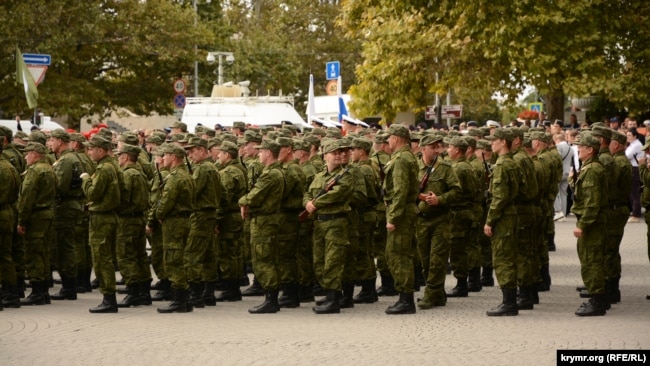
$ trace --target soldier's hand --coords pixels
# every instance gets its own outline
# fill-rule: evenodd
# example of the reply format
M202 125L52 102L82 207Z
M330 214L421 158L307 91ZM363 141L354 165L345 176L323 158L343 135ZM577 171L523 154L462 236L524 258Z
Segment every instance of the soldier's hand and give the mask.
M576 227L575 229L574 227L573 233L576 238L580 238L583 234L583 233L582 229Z
M645 157L640 158L638 160L638 164L641 165L646 165L646 161Z
M17 227L17 233L22 236L25 235L25 226L19 225Z
M492 227L486 224L484 227L484 234L488 237L492 237L493 235Z
M146 228L146 235L147 235L151 236L153 233L153 228L147 225Z
M313 213L317 210L317 208L313 203L312 201L309 201L305 206L306 209L310 214Z
M240 213L243 220L245 220L247 218L248 214L248 206L240 206Z
M392 232L395 231L396 227L395 225L391 223L387 223L386 226L388 232Z
M91 176L87 173L85 172L81 174L80 177L82 179L85 177L89 177Z
M427 196L426 199L426 203L429 205L434 206L439 204L439 200L436 194L431 191L430 191Z
M215 225L214 228L214 233L218 235L220 233L218 225Z

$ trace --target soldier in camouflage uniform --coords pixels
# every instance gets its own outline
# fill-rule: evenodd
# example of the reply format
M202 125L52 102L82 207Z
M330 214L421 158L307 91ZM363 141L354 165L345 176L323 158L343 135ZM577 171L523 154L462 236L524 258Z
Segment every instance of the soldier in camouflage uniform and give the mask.
M164 186L156 211L156 217L162 222L163 240L163 259L165 271L170 281L173 294L172 300L167 306L156 309L160 313L170 313L174 312L183 313L192 311L193 307L188 297L188 283L185 258L184 254L190 232L190 216L193 210L195 192L193 179L189 174L185 162L185 151L180 147L174 144L168 144L163 149L163 165L170 170L164 182Z
M242 239L243 227L243 220L241 216L238 201L240 197L247 193L247 183L245 174L239 161L237 145L229 141L225 141L215 148L219 151L218 158L220 168L219 172L222 189L220 205L218 211L218 222L219 238L217 242L217 261L221 275L225 284L225 289L216 297L215 301L238 301L242 299L239 283L241 272L241 251L244 243ZM214 297L214 283L206 291Z
M15 227L15 222L13 206L18 197L21 182L19 174L15 167L9 162L1 149L3 149L3 144L0 144L0 174L3 178L0 184L0 218L0 280L3 284L5 296L0 303L0 310L5 304L12 307L20 307L16 273L12 255L13 236Z
M472 225L473 233L470 235L474 238L468 245L468 288L469 292L479 292L483 289L480 278L481 274L481 238L486 236L482 232L482 224L484 221L484 214L485 170L482 161L477 158L476 154L477 140L480 130L476 129L472 129L468 131L476 136L462 136L468 145L465 155L468 163L469 163L476 178L477 185L477 189L473 207L474 215L474 222ZM472 133L471 131L477 131Z
M56 294L52 295L53 300L77 300L76 290L77 270L77 249L80 245L75 234L75 227L83 220L82 207L84 200L80 176L86 171L82 162L70 146L70 136L64 129L55 129L51 133L48 145L58 158L53 166L56 177L56 189L57 193L55 202L54 213L55 249L57 262L52 265L57 268L62 280L62 289Z
M114 313L118 311L116 296L115 269L113 263L113 249L116 239L117 219L115 211L120 202L120 181L118 177L119 172L112 163L109 153L112 148L111 142L95 134L87 143L89 157L98 164L92 177L87 173L81 174L83 191L89 201L88 208L90 219L89 243L92 251L93 267L96 276L99 280L100 290L103 295L102 304L88 310L92 313Z
M519 172L510 152L514 135L507 129L499 128L490 136L485 137L491 142L492 151L499 156L493 167L490 188L491 200L484 229L484 234L491 238L493 255L493 262L498 282L501 288L503 298L502 303L494 309L486 311L488 316L518 315L518 310L516 298L517 292L517 212L515 198L518 192L519 184L518 176Z
M448 260L450 249L450 219L449 206L460 199L461 185L450 164L438 157L444 148L442 144L443 136L430 134L424 136L420 141L422 157L419 161L419 172L418 177L420 181L421 193L418 198L418 215L416 226L417 247L423 268L423 274L426 280L426 285L423 298L418 301L417 306L422 309L428 309L438 306L445 306L447 301L444 287Z
M278 299L280 281L278 263L278 236L280 228L280 218L278 214L284 190L284 177L281 164L277 159L280 151L280 145L272 140L265 140L258 147L260 161L265 167L252 189L244 196L239 199L238 203L241 209L242 218L250 218L251 226L251 253L255 274L265 292L265 301L259 305L249 309L249 313L275 313L280 310Z
M313 311L318 314L340 313L340 302L346 253L349 243L347 235L347 216L350 210L349 201L352 194L352 186L353 178L342 167L341 155L342 151L337 141L327 141L323 146L326 168L315 176L303 198L306 210L314 217L313 251L314 255L314 269L318 282L327 292L326 299L313 307Z
M402 125L393 124L388 131L389 136L388 142L391 153L391 160L385 166L385 179L383 183L384 199L386 206L386 227L388 231L386 249L386 259L391 273L395 282L395 289L401 294L398 302L386 309L386 314L413 314L416 310L414 300L414 256L416 251L414 247L412 237L413 232L412 226L417 216L417 208L415 204L418 194L418 162L410 150L410 136L408 128Z
M26 299L19 301L23 305L43 305L50 302L47 294L50 270L49 246L46 239L51 233L53 218L53 212L52 208L55 196L55 175L46 157L47 149L41 144L31 142L25 148L25 158L28 168L25 173L18 202L18 221L17 232L24 237L26 270L32 287L32 292Z
M639 168L641 181L644 186L641 198L641 204L646 210L644 216L645 221L647 228L647 240L648 258L650 262L650 165L650 161L645 157L641 159L638 159L639 163ZM647 141L645 145L642 148L646 157L650 152L650 141ZM650 295L646 295L646 299L650 301ZM626 143L621 143L624 145Z
M607 234L607 219L606 210L608 203L608 184L605 170L598 159L599 140L587 132L582 132L574 143L578 146L579 159L583 162L579 175L573 186L575 195L572 210L577 219L576 227L573 231L574 235L578 240L577 245L578 254L581 265L581 273L583 281L592 298L581 306L574 314L581 316L594 316L605 315L608 304L605 292L605 277L604 266L605 242Z
M206 306L204 294L206 283L213 283L217 281L218 275L216 247L217 239L215 232L217 225L217 212L221 198L221 187L220 176L215 166L208 157L207 141L193 136L185 147L190 159L194 163L192 177L194 181L195 196L194 201L194 211L190 218L190 234L185 252L186 269L190 288L192 306L200 308ZM216 305L216 301L209 297L208 305L212 306Z
M481 186L484 192L482 202L481 200L482 211L481 222L485 222L489 205L491 200L489 193L489 185L491 178L491 160L492 154L490 142L486 140L479 140L477 143L477 148L475 152L477 158L481 163L483 167L483 173L481 181ZM481 275L481 286L492 287L494 284L492 258L492 250L490 238L480 233L479 234L480 258L482 270Z
M118 219L117 244L116 251L119 268L127 286L128 294L118 305L118 307L126 307L142 305L151 305L150 290L151 276L146 248L145 216L149 206L148 198L149 188L146 176L137 160L141 149L135 145L123 144L118 151L118 160L124 178L120 193L121 204L117 209Z

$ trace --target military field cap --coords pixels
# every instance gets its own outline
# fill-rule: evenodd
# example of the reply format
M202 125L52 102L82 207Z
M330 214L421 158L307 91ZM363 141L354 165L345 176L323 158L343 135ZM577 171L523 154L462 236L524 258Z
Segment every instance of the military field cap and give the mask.
M64 142L69 142L70 140L70 134L66 131L63 129L57 128L59 129L55 129L50 132L50 137L59 139Z
M193 137L188 140L188 143L183 147L187 150L195 147L202 147L207 149L208 147L207 141L201 138L197 137Z
M532 148L532 141L530 137L530 133L524 133L524 137L522 140L522 146L528 148Z
M371 150L372 146L372 141L364 137L360 137L352 140L351 148L356 149L362 149L367 152Z
M204 134L210 137L214 137L216 136L216 132L215 130L208 127L203 127L202 134Z
M128 144L123 144L121 148L118 150L117 154L128 154L134 156L138 156L142 150L137 146Z
M283 123L283 127L282 128L287 130L292 133L296 133L298 130L298 129L295 125L288 123Z
M476 149L482 149L488 151L492 151L490 142L486 140L478 140L477 143Z
M292 147L293 149L294 142L292 138L288 137L278 137L276 140L277 143L282 147Z
M531 131L529 136L531 141L535 140L539 140L543 142L546 142L545 133L540 131Z
M594 136L591 133L587 132L581 132L577 137L575 141L574 140L574 144L586 146L594 148L596 150L598 150L600 146L600 141Z
M5 136L3 137L11 138L13 135L13 133L11 129L5 126L0 126L0 136Z
M422 134L418 132L414 131L415 132L410 132L410 141L413 142L419 142L422 136Z
M42 144L37 142L29 142L24 149L25 152L34 151L40 154L47 154L48 152L47 148Z
M290 138L292 137L292 133L290 130L283 128L277 131L276 132L276 138L279 137L285 137Z
M237 143L237 136L233 134L228 133L226 134L222 134L221 139L223 141L227 141L231 142L235 144Z
M491 136L487 136L484 138L490 141L498 139L503 139L507 141L512 141L514 137L511 130L510 129L502 128L497 128Z
M237 139L237 143L235 143L239 146L242 146L246 144L246 140L242 137L238 137Z
M47 139L47 137L42 131L38 130L33 130L29 136L29 141L37 142L46 145ZM10 133L9 137L10 135L11 137L11 131Z
M627 141L626 135L618 131L612 130L611 131L611 140L616 141L621 144L625 145Z
M218 147L221 145L222 141L220 139L214 138L212 138L207 141L207 147L209 150L213 148L214 147Z
M185 156L185 150L181 147L176 144L170 143L165 146L164 145L163 152L165 154L169 154L174 155L181 158Z
M410 140L410 134L409 130L406 126L398 124L394 124L389 127L389 128L387 132L389 136L394 135L403 138L407 140Z
M112 150L113 146L111 141L103 137L98 134L94 134L90 139L90 140L85 143L84 144L89 147L98 147L107 150Z
M180 142L184 141L187 142L187 140L185 140L185 135L181 133L176 133L178 134L175 134L168 136L167 142Z
M462 139L467 143L468 147L476 148L476 139L472 137L468 136L462 136Z
M244 122L240 121L235 121L232 126L233 128L237 128L243 130L246 128L246 124Z
M146 138L145 142L147 143L151 143L156 145L160 145L163 143L163 139L159 138L161 137L157 135L150 135L150 136Z
M351 147L351 140L347 138L342 138L338 140L338 144L340 149L350 149Z
M317 135L323 137L327 136L326 135L326 131L324 129L318 128L313 128L311 132L312 135Z
M357 132L361 136L366 136L372 133L372 130L368 128L364 128Z
M333 127L326 129L326 137L338 139L342 137L342 133L341 132L338 128L334 127Z
M125 132L118 137L118 141L124 142L125 144L136 145L139 143L138 137L134 134Z
M204 131L206 127L204 126L196 126L194 130L197 135L203 134Z
M24 140L28 139L28 135L24 132L22 131L18 131L14 134L14 138Z
M299 139L294 139L294 143L293 148L295 151L309 151L311 146L309 143L303 140Z
M275 154L279 153L281 147L278 143L273 140L269 139L264 139L261 144L254 147L261 150L264 149L268 150Z
M389 136L387 133L379 132L376 135L375 133L374 143L381 144L386 144Z
M478 128L474 128L476 129L472 129L468 130L467 135L470 136L478 136L482 137L483 136L483 132Z
M156 135L156 136L160 137L163 142L165 141L167 137L167 133L165 131L159 130L157 130L153 132L152 135Z
M164 154L166 150L169 143L163 143L155 149L155 155L162 157Z
M424 134L419 143L420 146L424 146L443 141L443 136L439 134Z
M218 147L219 150L229 153L232 156L237 156L238 154L238 146L233 143L229 141L223 141Z
M247 142L262 142L262 138L261 134L254 130L246 130L244 134L244 138L246 141Z
M187 125L185 123L181 122L175 122L172 126L172 128L177 128L181 130L183 132L187 132Z
M70 140L73 141L84 144L87 140L83 134L76 132L70 134Z
M605 127L605 124L602 122L595 122L591 124L590 127L592 130L595 127Z
M106 139L111 140L112 140L113 136L112 132L108 129L106 128L102 128L96 133L100 136Z
M462 133L458 131L454 130L450 130L449 132L448 130L447 136L452 137L458 136L462 136Z
M340 148L338 140L329 140L324 142L322 146L323 154L325 154L333 152L340 149Z
M452 146L455 146L462 150L466 150L468 147L468 145L464 138L459 136L456 136L451 138L448 144Z
M303 138L303 141L309 145L315 145L313 146L319 147L321 143L321 140L317 137L314 135L308 135Z
M489 127L485 126L481 127L479 129L481 133L481 136L485 136L489 135L490 129Z
M518 137L519 138L523 140L523 137L524 131L518 127L512 127L508 129L511 130L511 131L513 135L513 139Z
M600 137L604 138L608 140L611 140L612 134L612 130L606 127L602 126L592 126L591 132L592 136L596 137Z

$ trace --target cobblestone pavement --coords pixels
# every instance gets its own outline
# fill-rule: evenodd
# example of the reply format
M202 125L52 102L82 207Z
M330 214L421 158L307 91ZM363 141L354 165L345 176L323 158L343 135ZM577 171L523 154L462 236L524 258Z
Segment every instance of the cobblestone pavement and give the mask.
M122 309L116 314L90 314L87 309L101 302L100 293L80 294L78 301L53 301L52 305L6 309L0 313L0 365L116 365L173 364L196 365L284 365L324 363L348 365L391 364L555 365L557 349L650 349L650 301L644 298L650 290L645 224L628 224L622 246L623 274L621 282L622 302L613 306L605 317L579 318L573 314L582 301L574 288L581 284L579 263L572 234L575 218L556 224L557 251L550 254L553 283L550 292L540 293L541 303L532 311L521 311L517 317L486 317L485 311L497 305L501 299L498 287L491 287L462 299L451 298L446 307L418 312L414 315L390 316L384 314L385 307L396 301L396 297L382 297L378 303L343 310L339 315L315 315L311 309L313 303L303 304L299 309L285 309L272 315L249 315L247 309L262 302L260 297L246 298L242 302L224 303L185 314L158 314L155 306ZM447 289L455 284L453 277L448 276Z

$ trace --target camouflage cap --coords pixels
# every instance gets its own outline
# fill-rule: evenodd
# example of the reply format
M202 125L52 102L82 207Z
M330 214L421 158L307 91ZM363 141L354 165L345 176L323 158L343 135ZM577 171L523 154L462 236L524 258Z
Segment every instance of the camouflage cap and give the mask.
M531 131L529 134L531 141L535 140L539 140L543 142L545 142L546 141L545 134L544 132L538 131Z
M600 141L591 133L585 131L579 134L574 142L575 145L580 145L594 148L597 152L599 150L600 146Z
M34 151L39 154L46 154L48 153L48 149L42 144L37 142L29 142L24 149L25 153L32 151Z
M119 150L117 152L118 155L123 154L127 154L133 156L138 156L142 150L138 146L127 144L123 144Z
M467 133L468 136L477 136L481 137L483 136L483 132L479 128L475 128L473 129L469 129Z
M327 129L326 133L326 137L338 139L342 137L342 135L341 130L335 127L331 127Z
M177 133L169 136L168 135L167 142L187 142L186 138L185 140L185 135L181 133Z
M303 141L308 144L308 146L312 146L311 145L318 147L317 148L320 146L321 142L321 140L317 137L314 135L308 135L303 138Z
M113 132L106 128L102 128L98 130L97 135L109 140L112 140L113 136Z
M160 146L163 147L164 145L163 151L164 154L169 154L174 155L181 158L185 157L185 150L181 147L176 144L172 143L168 143L170 144L162 145Z
M320 128L313 128L311 132L312 135L316 135L321 137L325 137L327 134L325 130Z
M221 145L222 141L221 139L216 138L212 138L207 141L207 147L209 150L215 147L217 147L217 148Z
M66 131L63 129L57 128L59 129L55 129L50 132L50 137L59 139L64 142L69 142L70 140L70 134Z
M591 124L590 127L592 130L595 127L605 127L605 124L602 122L595 122Z
M29 135L22 131L18 131L14 134L14 138L16 139L27 140Z
M490 141L498 139L504 139L504 140L512 142L514 137L511 130L510 129L502 128L499 128L495 129L493 134L489 136L486 136L485 139Z
M525 134L524 132L524 137L522 140L522 146L528 148L532 148L532 141L530 137L530 133L526 132Z
M9 128L5 126L0 126L0 136L3 136L8 138L12 138L13 134L12 130Z
M361 136L365 136L370 135L373 131L371 129L367 128L362 128L364 129L359 130L358 133Z
M203 129L202 134L204 134L210 137L215 137L216 135L216 131L213 129L204 126Z
M612 141L616 141L621 144L625 145L627 141L627 139L626 135L618 131L614 130L612 130L611 135L611 139Z
M486 140L478 140L476 149L482 149L488 151L492 151L490 142Z
M260 133L254 130L245 130L244 137L247 143L248 142L258 142L258 143L262 142L262 137Z
M242 131L245 130L246 126L245 122L239 121L234 121L232 127L235 128L241 129Z
M103 137L98 134L95 134L86 142L84 144L89 147L98 147L108 151L113 149L113 146L111 141Z
M76 142L84 144L87 140L86 137L82 134L77 132L70 134L70 140Z
M468 147L467 143L463 137L459 136L455 136L450 139L448 144L452 146L455 146L462 150L466 150Z
M448 130L447 136L452 137L458 136L462 136L462 133L459 131L454 130L450 130L449 132Z
M176 128L180 129L181 132L187 132L187 124L186 124L182 122L178 121L172 125L172 128Z
M162 138L158 135L153 134L146 138L145 142L157 145L161 145L164 142Z
M279 154L280 149L281 147L278 143L274 141L269 139L264 139L260 145L255 146L255 148L262 150L262 149L269 150L275 155Z
M46 145L47 139L48 139L46 135L42 131L38 130L35 130L30 133L29 137L29 141L32 141L40 143L44 145ZM12 134L8 135L11 136L11 135Z
M406 139L407 141L410 140L410 134L409 130L406 126L398 124L392 124L387 131L388 135L393 135Z
M206 127L201 125L197 125L194 130L195 134L203 134L204 130Z
M375 137L373 142L379 144L386 144L388 141L389 134L383 132L379 132L375 134Z
M351 147L351 140L347 138L342 138L338 140L338 144L340 149L350 149Z
M124 132L118 137L118 141L131 145L138 145L139 141L137 135L128 132Z
M410 141L413 142L419 142L422 136L423 135L419 132L413 131L415 132L410 132Z
M219 150L222 151L229 153L232 157L237 157L239 151L237 145L229 141L223 141L218 147Z
M188 143L183 147L187 150L196 147L202 147L207 149L208 147L207 141L201 138L197 137L193 137L188 140Z
M462 139L467 143L468 147L470 147L474 149L476 148L476 141L478 141L474 138L469 136L463 136Z
M338 140L328 140L323 143L322 148L323 154L325 154L333 152L340 149L340 148Z
M294 142L292 138L286 137L278 137L276 140L277 143L282 147L289 147L293 148Z
M419 144L420 146L424 146L434 144L434 143L443 141L443 136L439 134L437 134L427 133L421 138Z
M285 129L286 129L293 134L297 133L298 129L297 126L294 125L289 123L283 123L282 128Z
M307 142L303 140L299 139L294 139L294 143L293 147L294 151L309 151L311 147L311 145Z
M592 124L591 134L595 137L601 137L606 139L607 140L611 140L612 134L612 130L606 127L602 126L593 126Z
M236 135L228 133L226 134L222 134L222 141L229 141L236 144L238 139Z
M518 127L512 127L508 129L511 130L511 131L513 135L513 139L515 138L519 138L523 140L523 137L524 131Z
M363 137L359 137L352 140L351 148L356 149L362 149L367 152L371 151L372 145L372 141L367 138Z

